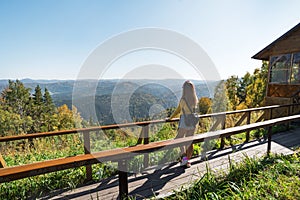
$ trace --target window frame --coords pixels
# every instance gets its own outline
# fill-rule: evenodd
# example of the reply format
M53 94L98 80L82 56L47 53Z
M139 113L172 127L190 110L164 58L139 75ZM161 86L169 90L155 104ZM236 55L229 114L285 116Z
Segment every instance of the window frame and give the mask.
M269 63L269 77L268 79L270 84L284 84L295 85L300 84L300 52L293 52L295 53L282 54L270 56ZM280 62L280 60L284 55L287 59L286 63L284 63L285 67L276 66L275 64ZM280 80L280 73L286 73L282 75L281 76L286 77L281 79ZM274 75L277 75L279 78L274 80ZM295 62L295 58L297 58L297 62ZM294 71L299 70L296 72ZM297 65L296 67L294 66Z

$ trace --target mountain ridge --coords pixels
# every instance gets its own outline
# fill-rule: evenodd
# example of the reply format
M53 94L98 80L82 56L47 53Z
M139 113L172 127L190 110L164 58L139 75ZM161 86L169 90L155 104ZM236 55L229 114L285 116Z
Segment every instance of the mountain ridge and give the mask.
M115 123L113 114L116 105L121 105L117 108L123 113L127 112L127 116L123 118L140 119L147 119L153 115L154 109L153 105L157 105L159 108L157 112L177 106L178 100L181 98L182 86L185 80L181 79L164 79L160 80L152 79L121 79L87 80L45 80L21 79L20 81L23 83L25 87L31 88L31 92L34 92L34 88L38 85L43 89L47 88L51 95L56 106L60 106L66 103L70 109L74 103L83 118L87 120L92 119L100 123L107 124ZM190 80L194 83L197 95L200 98L204 96L209 97L213 96L214 89L218 82L214 81ZM8 84L8 79L2 79L0 82L0 90L2 91ZM95 113L91 112L95 109Z

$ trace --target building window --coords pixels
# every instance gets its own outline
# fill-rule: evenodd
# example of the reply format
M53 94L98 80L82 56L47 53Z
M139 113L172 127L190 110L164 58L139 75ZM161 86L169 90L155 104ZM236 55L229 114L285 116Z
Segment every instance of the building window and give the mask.
M270 59L270 82L273 83L288 83L290 82L291 72L291 54L283 54L285 55L273 56Z
M300 84L300 52L298 53L293 54L292 63L292 69L291 80L291 84Z

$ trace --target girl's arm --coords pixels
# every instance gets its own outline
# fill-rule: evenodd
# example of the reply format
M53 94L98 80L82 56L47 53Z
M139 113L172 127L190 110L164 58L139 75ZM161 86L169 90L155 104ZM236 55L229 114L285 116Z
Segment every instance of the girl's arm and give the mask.
M171 115L169 118L170 119L174 118L179 116L181 112L181 106L182 108L181 104L181 100L179 103L179 104L176 109Z

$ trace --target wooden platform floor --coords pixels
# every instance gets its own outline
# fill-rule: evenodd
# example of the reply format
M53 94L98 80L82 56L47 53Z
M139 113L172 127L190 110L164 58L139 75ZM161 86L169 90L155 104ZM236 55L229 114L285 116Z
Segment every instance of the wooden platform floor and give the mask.
M229 159L234 162L239 162L245 158L245 156L258 158L266 154L267 144L265 140L258 140L238 145L218 151L212 151L205 153L209 161L202 161L200 156L191 160L192 164L191 168L182 168L179 163L173 163L164 166L160 166L155 169L150 170L145 174L129 177L129 193L136 196L138 199L142 199L154 197L158 198L172 194L175 190L179 190L185 187L187 187L202 176L206 171L206 167L208 166L217 173L225 173L229 166ZM86 185L69 191L57 191L46 196L40 199L59 199L63 200L68 199L106 199L118 199L118 180L116 176L93 184ZM273 135L271 152L281 154L292 154L294 149L300 146L300 128L295 129Z

